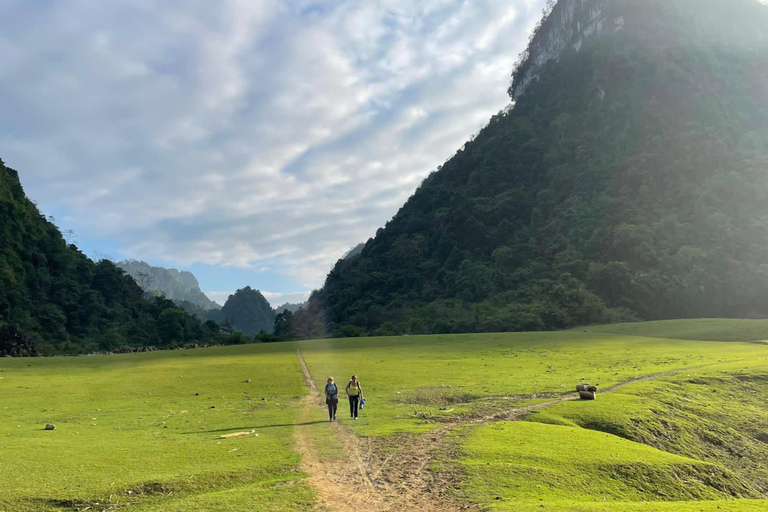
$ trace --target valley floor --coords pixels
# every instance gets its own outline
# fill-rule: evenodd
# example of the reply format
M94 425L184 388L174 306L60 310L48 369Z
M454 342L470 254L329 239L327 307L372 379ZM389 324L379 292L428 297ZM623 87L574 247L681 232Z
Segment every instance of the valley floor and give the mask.
M768 392L768 346L758 340L768 338L768 322L744 324L732 320L606 326L556 333L430 336L329 340L103 357L0 360L0 436L0 510L135 510L139 511L234 510L402 511L531 510L650 512L655 511L755 511L768 509L768 409L763 398ZM359 374L369 402L357 422L346 419L346 399L339 402L339 421L330 423L317 384L333 374L342 389L351 373ZM572 389L585 380L600 386L597 401L579 401ZM730 342L670 339L681 333ZM220 435L254 430L250 434L227 439ZM41 430L47 421L57 424L54 431Z

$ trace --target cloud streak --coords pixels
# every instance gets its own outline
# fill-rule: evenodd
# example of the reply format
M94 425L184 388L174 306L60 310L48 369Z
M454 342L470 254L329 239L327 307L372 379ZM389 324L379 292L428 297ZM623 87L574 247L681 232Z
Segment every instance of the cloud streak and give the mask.
M4 4L0 24L0 100L5 119L0 131L0 157L19 170L28 193L45 207L66 211L70 226L82 234L116 240L123 257L246 268L268 267L293 277L306 288L320 286L330 266L349 248L373 235L396 211L424 178L505 105L510 70L540 12L543 1L326 1L240 1L161 3L139 0L118 3L87 0L35 3L13 0Z

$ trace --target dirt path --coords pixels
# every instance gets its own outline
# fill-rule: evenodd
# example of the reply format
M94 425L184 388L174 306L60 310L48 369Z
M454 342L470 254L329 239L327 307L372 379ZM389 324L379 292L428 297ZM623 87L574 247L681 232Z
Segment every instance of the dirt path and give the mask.
M425 512L446 512L468 510L467 506L456 503L443 493L446 488L432 483L427 470L433 452L427 448L439 443L445 432L427 434L424 441L420 440L396 456L396 464L382 464L379 460L382 451L375 449L370 439L360 439L337 421L332 427L344 451L345 459L340 461L320 461L307 426L296 426L296 447L302 458L302 469L310 475L309 481L319 494L318 510L337 512L399 512L409 510L417 510ZM310 393L305 399L304 412L308 418L313 409L324 408L322 396L313 379L299 350L298 356ZM387 468L407 468L399 471L387 471Z
M302 458L302 469L309 474L309 481L319 494L318 510L333 512L396 512L410 510L429 512L479 510L477 506L456 501L449 492L460 483L460 476L448 467L435 472L429 465L436 460L454 460L455 445L446 434L463 425L480 426L500 421L514 421L531 412L565 402L579 399L577 395L568 395L544 402L511 409L485 416L455 418L442 423L440 427L421 435L405 435L389 440L375 440L358 438L340 423L333 423L334 431L343 449L345 459L338 461L319 460L313 440L309 434L311 425L298 425L296 429L296 447ZM322 395L318 389L301 354L296 352L310 392L306 398L300 423L308 423L314 409L324 408ZM656 379L699 368L698 366L653 374L629 380L601 390L600 394L610 393L632 384Z

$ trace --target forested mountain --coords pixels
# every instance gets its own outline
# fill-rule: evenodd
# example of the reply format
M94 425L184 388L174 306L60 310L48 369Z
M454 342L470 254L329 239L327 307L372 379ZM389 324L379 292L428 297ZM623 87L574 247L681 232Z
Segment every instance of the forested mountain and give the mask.
M133 260L127 260L116 263L121 268L137 282L147 292L160 292L166 297L179 304L185 301L190 303L203 310L219 309L222 307L209 299L202 291L196 278L191 272L152 266L143 261Z
M209 318L230 324L235 329L241 331L247 335L254 336L262 331L269 333L273 332L276 313L259 290L255 290L247 285L245 288L237 290L234 294L230 295L224 306L219 311L209 311Z
M16 171L7 167L0 159L0 356L68 354L98 351L129 350L145 347L167 348L198 343L222 343L243 342L243 336L219 332L219 326L214 322L203 323L165 299L144 300L144 293L134 280L108 260L93 262L72 244L67 244L59 231L25 195Z
M340 260L310 302L336 334L403 332L449 332L548 329L633 318L656 319L679 317L760 317L768 315L768 10L756 0L560 0L540 24L512 75L512 106L492 118L487 126L426 180L389 223L353 258Z

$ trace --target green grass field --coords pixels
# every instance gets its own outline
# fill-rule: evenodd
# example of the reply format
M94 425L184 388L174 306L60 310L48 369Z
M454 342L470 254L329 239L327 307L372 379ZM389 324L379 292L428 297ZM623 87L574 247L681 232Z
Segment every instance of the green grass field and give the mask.
M344 460L341 445L321 409L305 409L307 390L296 352L299 348L318 385L331 374L343 388L352 372L359 374L368 403L358 422L350 421L344 398L338 407L343 426L362 440L421 435L450 423L455 460L435 461L435 468L450 465L461 479L451 496L492 510L638 511L767 511L768 473L768 345L742 342L768 338L768 321L706 320L626 324L552 333L420 336L326 340L109 356L0 360L0 510L110 510L123 507L141 511L222 510L311 510L319 496L302 471L295 441L298 432L310 439L320 463ZM495 413L572 394L575 384L588 380L601 388L674 369L680 372L632 384L592 401L564 402L528 413L521 421L477 421ZM219 435L253 429L259 435L220 440ZM56 431L42 430L46 423L55 423Z
M266 510L297 510L314 499L312 490L302 483L298 470L299 458L293 450L293 427L298 399L307 392L293 350L279 345L72 358L12 359L0 360L0 407L2 411L0 458L0 501L7 510L67 510L81 503L134 503L138 509L156 510L192 510L205 508L216 501L226 510L240 510L244 501L264 500ZM260 436L225 440L216 439L221 433L256 428ZM58 426L56 431L41 430L49 422ZM294 483L289 492L283 487L286 482Z

